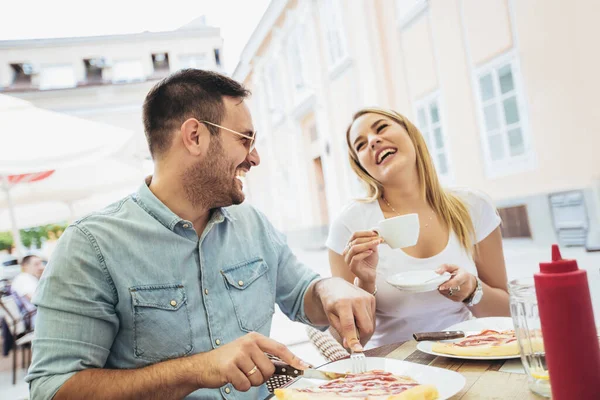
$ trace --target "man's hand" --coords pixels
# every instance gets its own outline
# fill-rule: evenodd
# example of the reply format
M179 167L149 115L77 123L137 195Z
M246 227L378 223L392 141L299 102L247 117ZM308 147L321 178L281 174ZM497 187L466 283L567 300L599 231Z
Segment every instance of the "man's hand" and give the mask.
M197 370L201 372L198 378L198 387L211 388L218 388L230 382L238 391L247 391L253 386L260 386L274 374L274 365L264 353L269 353L279 358L295 368L302 370L310 366L294 355L286 346L260 334L253 332L219 348L208 352L195 355L190 357L190 361L199 366Z
M375 328L375 297L361 289L347 282L343 279L334 277L321 280L315 284L314 295L318 297L328 320L332 327L339 332L343 339L345 346L355 351L363 351L361 343L364 344L369 340L373 333Z

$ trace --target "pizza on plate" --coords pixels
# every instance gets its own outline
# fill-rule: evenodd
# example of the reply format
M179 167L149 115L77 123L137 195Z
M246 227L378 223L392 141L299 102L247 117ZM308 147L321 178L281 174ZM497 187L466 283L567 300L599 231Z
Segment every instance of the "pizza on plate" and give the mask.
M514 330L499 331L491 330L485 330L478 333L469 335L459 340L450 342L433 342L431 348L433 352L458 356L483 357L515 356L520 354L520 352ZM544 346L540 338L532 343L535 351L542 351Z
M423 385L406 376L400 376L380 370L373 370L359 374L349 374L344 377L328 381L318 386L303 388L285 388L275 389L275 396L280 400L330 400L347 398L354 400L433 400L438 398L438 391L434 385Z

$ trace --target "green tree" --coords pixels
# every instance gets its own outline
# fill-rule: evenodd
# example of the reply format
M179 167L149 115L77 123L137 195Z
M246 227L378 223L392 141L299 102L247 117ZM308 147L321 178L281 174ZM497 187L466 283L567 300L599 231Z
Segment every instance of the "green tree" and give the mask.
M21 240L25 248L30 248L33 246L40 248L45 240L50 238L55 239L59 238L62 233L66 228L68 224L53 224L20 230ZM0 232L0 251L5 250L10 250L13 245L13 240L11 232Z
M10 232L0 232L0 251L6 250L10 251L13 245L13 240L12 236Z

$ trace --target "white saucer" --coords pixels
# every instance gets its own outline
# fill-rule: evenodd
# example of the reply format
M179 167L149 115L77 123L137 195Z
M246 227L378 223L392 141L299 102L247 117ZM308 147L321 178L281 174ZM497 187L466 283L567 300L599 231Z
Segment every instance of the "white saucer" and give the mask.
M395 274L386 278L387 283L400 290L415 293L426 292L436 290L443 283L449 280L451 277L450 273L446 272L440 275L432 271L407 271Z

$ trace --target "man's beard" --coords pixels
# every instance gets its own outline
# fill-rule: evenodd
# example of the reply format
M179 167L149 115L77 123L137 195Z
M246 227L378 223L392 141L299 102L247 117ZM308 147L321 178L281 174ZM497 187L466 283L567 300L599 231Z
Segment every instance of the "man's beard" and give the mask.
M225 153L219 136L211 136L210 142L206 157L193 166L187 168L182 175L183 188L187 199L194 207L201 207L211 209L222 207L227 207L234 204L240 204L244 201L245 197L244 193L237 187L236 178L230 171L229 165L226 160Z

